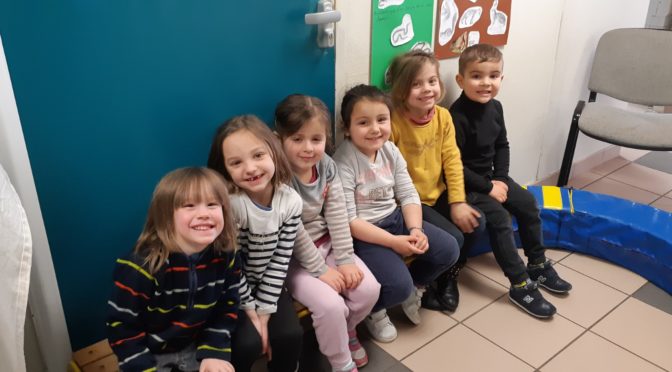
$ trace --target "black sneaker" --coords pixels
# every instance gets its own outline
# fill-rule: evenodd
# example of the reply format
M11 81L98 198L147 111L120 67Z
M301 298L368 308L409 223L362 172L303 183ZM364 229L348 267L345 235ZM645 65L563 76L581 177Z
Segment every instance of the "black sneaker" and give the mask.
M542 287L554 293L562 294L566 294L572 289L572 285L568 282L560 278L556 270L552 267L551 262L547 260L543 265L543 267L537 268L530 268L528 265L528 274L532 280L536 281Z
M556 312L556 308L549 302L545 300L539 290L536 282L528 279L526 283L523 287L511 287L509 293L509 297L512 302L517 305L531 315L540 318L551 318Z

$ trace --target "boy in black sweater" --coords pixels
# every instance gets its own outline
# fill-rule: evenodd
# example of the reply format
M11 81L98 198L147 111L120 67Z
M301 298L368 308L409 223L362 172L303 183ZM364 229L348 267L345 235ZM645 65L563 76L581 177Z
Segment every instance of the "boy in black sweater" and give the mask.
M495 99L502 81L503 58L499 50L487 44L477 44L464 50L459 59L459 72L455 79L463 92L450 108L456 131L456 140L461 152L464 169L465 188L467 193L467 201L485 214L492 249L498 263L511 283L509 294L511 301L533 316L541 318L551 317L556 311L555 307L545 299L537 288L538 285L554 293L566 294L573 286L561 278L544 255L540 213L534 197L509 177L509 148L501 103ZM520 239L529 262L526 267L518 254L513 234L511 215L515 216L518 222ZM462 253L457 265L464 265L466 251Z

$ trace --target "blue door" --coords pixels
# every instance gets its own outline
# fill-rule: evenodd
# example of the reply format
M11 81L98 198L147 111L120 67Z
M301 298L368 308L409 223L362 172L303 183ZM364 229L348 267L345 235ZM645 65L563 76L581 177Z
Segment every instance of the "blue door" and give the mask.
M304 13L316 11L316 0L270 1L252 0L233 2L218 0L131 0L103 1L65 0L44 2L0 0L0 30L47 232L72 345L75 350L104 338L104 319L114 259L130 250L140 232L153 188L163 174L180 166L205 165L211 137L216 127L233 114L254 113L270 124L275 104L287 94L299 92L318 96L331 106L334 100L334 51L317 48L315 27L304 25Z

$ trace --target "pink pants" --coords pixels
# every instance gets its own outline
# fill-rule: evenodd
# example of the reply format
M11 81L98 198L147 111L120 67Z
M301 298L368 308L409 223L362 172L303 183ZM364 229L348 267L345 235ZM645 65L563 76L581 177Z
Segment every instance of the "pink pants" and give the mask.
M312 314L313 323L320 350L328 359L332 367L339 369L348 365L352 359L348 344L348 331L354 329L370 312L377 300L380 292L380 285L366 266L357 256L353 255L356 265L364 274L363 279L357 288L347 290L340 294L318 278L312 276L295 260L291 261L286 281L287 287L294 298L308 308ZM331 241L329 240L317 247L330 268L337 268L331 249Z

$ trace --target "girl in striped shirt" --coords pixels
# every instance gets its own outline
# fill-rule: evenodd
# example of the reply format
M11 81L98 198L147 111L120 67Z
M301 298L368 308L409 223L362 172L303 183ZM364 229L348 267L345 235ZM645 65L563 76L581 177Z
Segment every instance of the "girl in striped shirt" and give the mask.
M233 339L233 363L237 371L249 371L253 363L260 355L265 354L271 371L296 371L301 349L303 331L300 325L290 297L283 288L297 232L301 225L302 202L298 194L288 184L291 180L291 170L276 137L262 121L253 115L232 117L218 129L213 140L207 166L220 172L229 183L232 211L239 228L238 242L242 259L243 274L241 278L239 323Z

